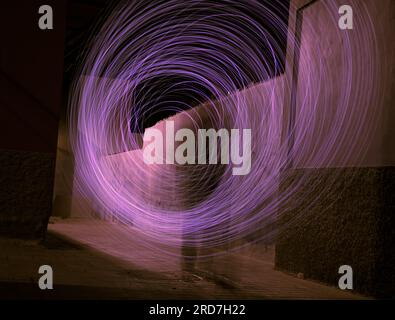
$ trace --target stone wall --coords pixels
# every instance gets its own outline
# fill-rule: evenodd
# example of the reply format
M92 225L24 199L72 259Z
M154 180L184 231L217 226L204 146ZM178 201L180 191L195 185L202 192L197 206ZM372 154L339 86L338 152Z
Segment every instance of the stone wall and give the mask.
M393 243L395 243L395 214L394 200L395 196L395 168L391 167L384 168L350 168L304 169L294 170L282 187L283 190L298 184L303 178L304 184L292 198L288 206L289 210L281 217L279 223L288 227L281 233L276 245L276 268L297 274L302 273L304 277L318 280L337 286L339 278L338 270L341 265L349 265L353 268L354 278L354 289L358 292L379 297L395 298L395 276L393 269L395 262ZM315 197L324 190L326 197L314 202ZM316 186L319 179L321 188Z
M55 158L54 154L48 153L8 150L0 150L0 236L23 238L43 238L46 230L49 217L51 213L52 199L53 177Z

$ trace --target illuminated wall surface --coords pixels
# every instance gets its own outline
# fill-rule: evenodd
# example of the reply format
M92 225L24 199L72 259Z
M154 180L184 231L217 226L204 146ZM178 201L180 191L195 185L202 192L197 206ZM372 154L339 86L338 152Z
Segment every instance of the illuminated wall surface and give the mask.
M288 50L288 67L287 76L294 81L293 97L287 97L293 111L292 121L302 124L295 126L295 135L291 153L292 162L281 181L280 194L289 194L289 190L297 190L280 219L280 224L289 226L279 239L276 246L276 265L279 269L304 273L305 276L333 284L338 283L332 276L339 266L348 260L356 272L355 286L359 291L382 297L394 296L394 243L394 166L395 161L393 136L394 132L394 73L395 45L387 38L389 30L394 30L395 3L391 1L380 1L380 8L377 1L357 1L349 3L355 6L354 29L349 33L330 27L336 22L328 12L332 2L326 1L295 1L297 13L290 25L300 39L300 48ZM304 113L312 114L314 121L303 122ZM337 117L341 109L345 110L344 117ZM342 1L334 1L333 6L339 6Z
M356 291L380 297L394 297L394 210L395 118L393 105L395 97L395 43L391 41L394 28L395 2L390 0L353 0L348 2L354 10L354 30L342 30L338 27L340 0L296 0L291 2L288 26L266 13L265 18L288 35L286 52L274 47L272 61L262 54L240 26L248 26L259 36L265 38L260 29L238 11L222 8L219 12L229 19L202 18L190 24L177 15L169 15L180 9L181 2L170 1L165 5L148 8L144 17L137 7L120 7L112 13L91 45L71 90L68 124L61 123L58 141L58 166L54 196L54 215L96 217L133 226L146 235L153 251L158 245L170 255L176 247L188 258L215 256L253 241L276 244L276 268L332 284L337 284L339 265L348 264L354 268ZM252 165L249 174L240 176L232 175L232 165L149 165L143 162L143 131L152 126L165 134L166 121L174 121L175 129L190 128L194 132L201 128L252 129ZM32 150L20 140L17 148L9 146L4 138L0 160L2 186L0 203L9 203L11 197L6 185L18 190L11 177L20 174L16 161L25 161L48 170L40 176L46 189L52 187L55 142L46 149L38 145L33 150L41 155L37 163L33 153L28 160L23 150ZM11 220L14 230L34 230L33 235L43 235L49 215L51 194L45 193L43 203L31 203L26 207L17 205L0 205L0 232L6 234ZM185 79L183 90L197 94L194 107L183 108L181 103L174 107L164 106L166 117L156 119L148 85L154 77L175 76ZM14 99L2 93L0 105L13 104ZM30 220L32 209L43 208L39 215ZM239 24L230 23L229 17L237 12ZM148 101L147 111L140 105L141 101ZM69 173L65 179L62 175L62 169ZM25 129L21 129L25 136L31 137ZM12 114L8 111L1 121Z

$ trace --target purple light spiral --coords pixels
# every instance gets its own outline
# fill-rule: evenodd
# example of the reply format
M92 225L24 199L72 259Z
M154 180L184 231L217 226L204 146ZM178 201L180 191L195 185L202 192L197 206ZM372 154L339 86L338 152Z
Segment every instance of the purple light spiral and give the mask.
M376 97L375 87L366 79L377 72L375 57L375 40L370 21L365 21L362 27L368 31L366 37L350 40L348 32L341 35L343 50L339 60L343 65L335 88L323 81L331 71L324 59L328 53L313 45L316 26L305 22L301 39L288 33L288 46L300 50L299 87L294 122L283 123L287 110L284 106L284 97L291 94L293 82L281 74L286 56L282 49L271 33L247 13L251 11L275 27L277 34L287 34L288 26L272 7L256 1L231 1L226 5L211 1L170 1L148 4L139 1L121 4L113 11L91 43L71 95L70 127L79 187L82 193L104 211L133 226L146 235L154 245L158 243L171 247L181 244L213 248L228 244L234 247L240 245L242 239L268 239L281 230L275 227L275 220L293 207L299 207L294 219L298 219L313 202L327 196L335 175L323 185L318 178L313 181L303 176L279 189L289 178L284 168L344 166L360 157L375 125L368 108L359 108ZM155 103L169 92L154 96L146 82L156 78L173 76L184 79L165 90L189 92L195 96L194 109L181 108L183 102L171 104L171 100L167 101L168 111L180 113L172 118L180 129L184 126L196 130L207 124L214 128L252 129L252 171L246 176L232 176L232 165L147 165L142 161L140 136L131 130L142 119L155 113ZM326 11L337 27L338 9L335 2L327 1ZM367 59L361 53L363 49L372 53L371 63L360 69ZM307 182L312 186L302 199L299 191ZM329 122L327 115L320 117L315 110L331 110ZM358 102L349 103L356 97L354 92L364 93ZM149 105L141 107L141 101L150 101Z

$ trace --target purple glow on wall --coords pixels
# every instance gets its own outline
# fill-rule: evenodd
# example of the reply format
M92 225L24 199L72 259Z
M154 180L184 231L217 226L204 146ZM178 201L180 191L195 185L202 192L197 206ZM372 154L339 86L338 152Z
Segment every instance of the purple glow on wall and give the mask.
M368 21L359 22L367 31L367 36L351 46L348 32L340 33L344 50L338 61L346 67L339 72L335 90L325 80L330 70L323 60L329 52L321 52L313 37L288 36L288 46L300 51L298 94L295 98L298 108L289 127L287 120L289 107L284 105L285 97L291 95L293 85L291 77L281 76L268 80L273 75L268 58L275 59L278 69L286 57L276 58L277 47L270 52L261 52L244 31L249 27L264 43L271 43L269 34L238 7L231 6L223 7L200 20L192 20L182 12L197 2L167 1L163 4L147 5L143 11L138 4L123 4L114 10L92 43L72 92L70 126L80 192L104 210L139 229L154 243L177 247L180 243L213 247L251 237L270 238L276 231L274 219L289 209L290 200L306 181L302 177L279 192L279 186L288 175L282 169L292 166L306 167L344 166L360 157L376 124L365 102L376 100L375 84L370 83L368 75L374 76L377 71L375 57L375 39ZM206 122L217 128L252 129L252 168L248 176L233 176L231 165L223 167L198 166L194 169L175 165L146 165L142 160L140 139L129 129L145 115L133 107L137 98L150 92L134 92L139 84L152 77L178 75L191 79L187 85L206 88L214 95L205 97L205 104L172 117L179 127L199 128ZM279 33L287 33L287 25L268 8L253 1L243 1L243 7L252 6L260 16L276 25ZM327 1L326 9L337 27L338 9L335 2ZM317 180L316 194L310 196L312 202L327 195L325 187ZM314 35L315 26L306 22L303 26L305 34ZM358 56L363 50L371 52L371 63ZM352 102L354 90L364 94L360 101ZM329 117L317 115L316 110L331 110ZM201 197L213 180L217 181L212 191ZM250 68L243 70L235 61L235 56ZM238 89L255 78L257 82L241 90ZM183 199L195 204L191 206L183 204ZM361 70L357 73L349 71L355 67ZM307 211L309 204L300 207ZM325 93L336 92L336 96Z

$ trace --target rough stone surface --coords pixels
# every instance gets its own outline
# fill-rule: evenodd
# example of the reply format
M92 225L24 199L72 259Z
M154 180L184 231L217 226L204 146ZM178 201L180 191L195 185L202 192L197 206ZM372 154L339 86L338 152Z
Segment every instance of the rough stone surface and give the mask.
M55 158L54 154L48 153L33 152L10 150L0 150L0 236L20 238L43 238L46 230L48 221L51 211Z
M337 271L341 265L349 265L353 267L354 281L354 289L358 292L381 298L395 298L395 250L393 246L395 242L395 218L394 214L395 188L395 167L382 167L380 168L361 168L303 169L292 170L282 187L283 191L296 183L303 177L308 181L293 198L290 202L288 212L280 218L280 222L285 228L279 237L276 247L276 268L297 274L302 272L305 278L315 279L333 285L337 285L340 276ZM317 196L325 190L324 197Z

